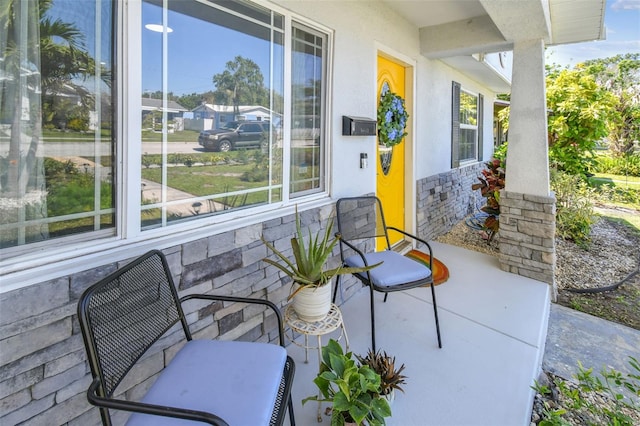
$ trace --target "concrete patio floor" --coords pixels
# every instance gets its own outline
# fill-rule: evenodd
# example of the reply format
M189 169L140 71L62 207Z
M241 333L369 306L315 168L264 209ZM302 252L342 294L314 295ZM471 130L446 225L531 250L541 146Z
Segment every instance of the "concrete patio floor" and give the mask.
M550 305L549 287L544 283L502 271L495 257L457 247L433 242L434 255L450 269L449 281L436 287L436 292L443 345L442 349L438 348L429 287L389 295L386 303L382 303L382 294L376 294L376 330L378 348L396 357L396 363L406 365L407 382L404 393L398 393L392 407L393 416L387 419L387 425L411 426L444 425L477 425L508 426L529 424L534 391L530 387L538 376L542 362ZM309 351L309 363L305 363L304 349L290 343L287 348L296 363L296 375L292 394L297 425L303 426L316 424L317 403L311 401L302 407L301 399L318 393L312 381L318 370L317 350ZM357 354L365 355L371 343L368 289L363 287L355 296L340 305L349 339L350 350ZM340 334L336 332L323 337L323 344ZM323 423L328 425L331 418L325 415Z

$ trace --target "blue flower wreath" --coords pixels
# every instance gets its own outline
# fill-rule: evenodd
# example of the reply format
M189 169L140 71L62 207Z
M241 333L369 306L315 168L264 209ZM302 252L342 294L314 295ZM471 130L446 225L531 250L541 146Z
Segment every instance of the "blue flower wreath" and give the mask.
M380 99L377 111L378 136L380 144L390 147L400 143L407 134L405 130L409 116L406 110L404 99L384 87Z

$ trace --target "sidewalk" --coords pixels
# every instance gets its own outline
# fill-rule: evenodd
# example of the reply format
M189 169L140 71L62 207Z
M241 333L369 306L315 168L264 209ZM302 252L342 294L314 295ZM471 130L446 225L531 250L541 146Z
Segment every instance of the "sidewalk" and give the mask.
M594 372L600 372L603 367L612 368L624 374L633 372L628 364L629 356L633 356L640 361L640 330L635 329L581 312L556 304L552 304L550 313L543 364L543 370L553 373L565 379L571 379L578 371L577 361L581 362L584 368L593 368Z

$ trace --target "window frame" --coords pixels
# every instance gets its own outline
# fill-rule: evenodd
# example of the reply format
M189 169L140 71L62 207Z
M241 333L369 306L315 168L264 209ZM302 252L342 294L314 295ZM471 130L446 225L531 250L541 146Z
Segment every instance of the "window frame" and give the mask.
M124 240L168 235L208 226L228 230L229 225L253 215L264 215L269 218L278 217L280 209L304 202L313 202L317 200L329 198L330 178L330 147L326 135L330 134L330 106L331 69L334 31L318 23L302 17L290 11L271 4L267 5L254 0L252 3L259 7L264 7L284 17L284 91L283 128L284 150L283 155L282 200L277 202L253 206L243 209L231 210L225 214L197 218L156 228L143 229L138 211L133 208L127 208L127 221L123 226L127 234L121 235ZM326 44L324 51L326 65L323 72L324 83L323 102L324 122L320 128L325 136L324 156L321 177L324 181L321 189L293 195L290 191L291 122L292 32L295 24L300 25L325 36ZM135 96L128 96L128 110L134 113L127 116L128 127L125 132L128 139L139 138L140 124L130 125L142 120L135 113L141 109ZM121 163L126 163L127 175L125 182L130 182L134 179L141 183L141 169L137 163L123 159ZM129 19L129 34L139 34L142 29L141 7L138 3L135 17ZM128 61L133 66L138 62L141 67L141 44L138 40L135 45L129 44ZM128 193L123 199L134 205L140 206L141 199L139 190L129 185L125 188L117 187ZM124 93L142 93L142 82L138 72ZM134 157L129 156L126 158L137 158L142 154L140 145L134 147ZM163 20L167 18L167 11L163 10ZM221 7L214 3L210 7Z
M474 92L463 87L459 82L452 81L452 110L451 123L452 132L451 145L451 168L456 168L481 161L483 161L483 144L484 110L484 97L482 93ZM461 109L460 102L461 93L463 93L476 97L476 125L461 123L460 118L460 113ZM475 146L476 150L475 157L462 159L460 157L460 146L462 138L462 130L475 130Z
M286 173L288 180L285 191L288 200L298 202L298 200L315 194L328 193L329 183L328 175L329 165L329 155L330 149L328 141L330 117L330 107L331 103L328 98L330 93L331 79L329 78L332 53L331 48L331 32L320 30L317 25L313 25L297 17L292 19L287 28L289 29L289 39L284 41L290 44L289 54L291 55L293 51L293 31L294 27L306 32L313 33L318 37L323 37L325 45L323 52L322 60L323 64L322 75L323 82L321 94L321 116L324 120L319 128L320 152L320 170L318 178L321 181L320 188L316 189L303 190L294 192L291 191L291 171L293 166L289 158L288 167ZM285 111L289 111L289 118L293 121L293 97L291 91L287 99L289 104L285 103ZM285 86L291 90L293 78L292 77L292 58L289 58L289 67L288 71L289 79L285 78ZM291 155L291 133L288 139L289 147L288 151ZM293 131L292 121L287 125L291 132Z
M105 235L99 231L19 246L20 252L5 258L6 250L2 250L3 260L0 270L0 276L6 276L10 279L0 284L2 290L18 288L110 263L114 257L121 258L138 255L142 251L154 248L162 249L202 239L204 235L215 235L273 219L293 212L296 205L303 203L311 208L326 204L330 196L330 178L331 150L329 138L325 137L325 145L322 171L323 189L313 193L290 197L289 189L290 149L285 149L283 156L283 200L211 217L205 217L153 229L142 229L140 214L141 193L140 189L141 175L140 159L142 154L141 144L126 142L140 139L142 100L131 93L142 93L142 42L139 36L142 29L142 2L116 2L112 33L114 54L113 58L114 86L113 95L114 137L114 171L115 231ZM258 6L267 8L282 15L284 19L284 98L283 137L287 138L286 147L290 145L291 105L291 52L292 26L295 22L326 35L323 110L325 118L320 130L326 135L331 134L331 97L334 30L273 4L266 5L259 1L253 1ZM163 10L163 20L168 18Z

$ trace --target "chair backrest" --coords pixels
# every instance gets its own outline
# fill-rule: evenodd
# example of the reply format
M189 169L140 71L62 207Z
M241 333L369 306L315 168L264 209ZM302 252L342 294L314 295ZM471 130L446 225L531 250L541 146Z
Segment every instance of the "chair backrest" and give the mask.
M99 281L84 292L78 305L78 316L93 377L99 377L101 385L97 392L103 396L110 397L123 378L145 351L169 329L180 320L187 340L192 339L189 331L165 257L160 251L153 250Z
M359 240L383 237L387 248L390 248L389 240L381 202L376 196L364 196L362 197L352 197L339 199L336 204L336 210L338 229L342 239L352 242Z

